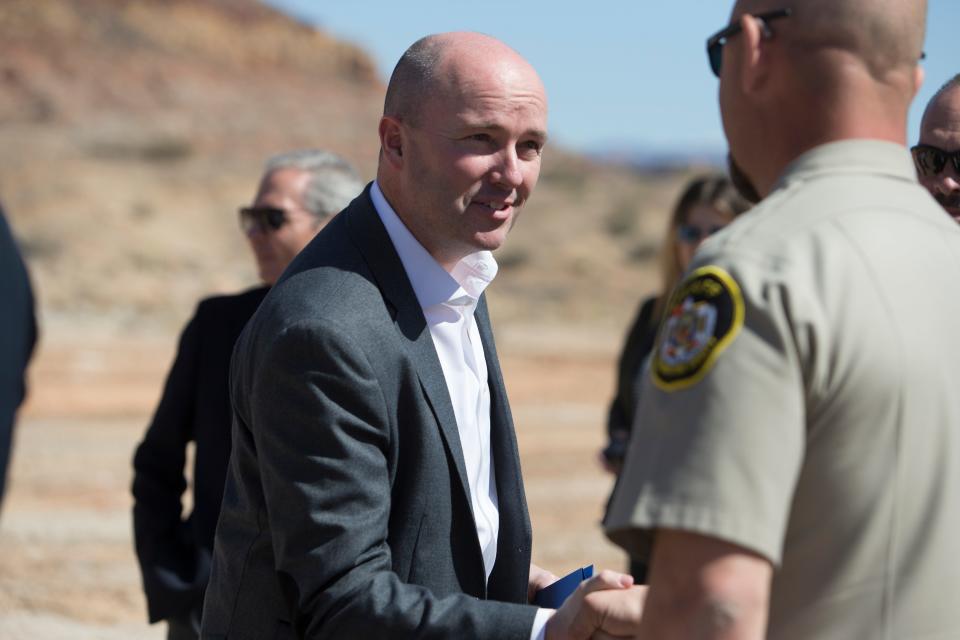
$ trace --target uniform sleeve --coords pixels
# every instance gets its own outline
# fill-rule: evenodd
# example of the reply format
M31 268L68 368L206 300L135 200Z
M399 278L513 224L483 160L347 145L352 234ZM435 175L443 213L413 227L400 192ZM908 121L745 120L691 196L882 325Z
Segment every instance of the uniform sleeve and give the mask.
M387 536L391 508L390 443L395 434L377 374L394 374L375 371L363 348L339 327L327 323L322 326L296 327L281 333L263 352L265 356L253 374L250 418L277 571L298 632L309 638L375 638L418 639L452 637L528 639L537 609L531 606L479 600L463 594L439 598L423 587L404 583L393 570Z
M615 542L641 557L648 557L655 529L677 529L710 536L748 548L779 564L788 512L804 452L805 416L803 376L795 336L798 329L790 307L798 302L794 293L769 270L751 267L740 260L737 266L721 261L695 268L675 292L669 304L641 396L637 420L622 478L614 495L606 533Z
M134 472L133 487L134 505L133 512L135 544L148 603L150 620L155 621L186 612L200 604L206 575L199 579L196 575L196 552L189 543L182 519L182 497L187 485L184 470L187 443L193 438L193 419L195 409L199 345L198 320L196 315L183 330L174 363L168 375L159 404L143 440L138 447L133 460Z

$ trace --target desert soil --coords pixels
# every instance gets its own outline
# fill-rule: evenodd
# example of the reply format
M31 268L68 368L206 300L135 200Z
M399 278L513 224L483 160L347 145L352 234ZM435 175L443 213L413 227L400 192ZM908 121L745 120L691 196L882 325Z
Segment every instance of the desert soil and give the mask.
M67 331L44 339L31 370L31 397L20 415L7 494L0 515L0 637L9 640L103 640L165 637L162 625L148 626L131 537L131 458L154 406L173 353L175 336L69 336ZM561 575L585 563L620 569L625 562L622 553L605 540L598 523L612 481L596 464L596 452L602 443L605 408L613 383L613 366L621 333L576 327L541 328L498 326L498 344L518 432L534 535L533 561Z

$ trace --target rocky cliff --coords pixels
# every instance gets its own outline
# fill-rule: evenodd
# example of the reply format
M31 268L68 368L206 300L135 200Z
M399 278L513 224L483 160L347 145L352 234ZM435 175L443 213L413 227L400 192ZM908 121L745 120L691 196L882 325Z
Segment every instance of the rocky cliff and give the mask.
M263 159L280 150L318 146L336 151L355 163L365 178L373 177L378 147L376 125L382 103L383 83L367 53L254 0L3 0L0 9L0 197L25 248L39 294L43 323L56 328L127 330L181 325L199 296L255 285L253 265L235 219L235 208L251 198ZM596 164L549 148L541 183L501 258L504 273L494 293L496 312L509 317L612 318L619 326L633 309L639 295L653 286L651 259L677 179L647 178Z

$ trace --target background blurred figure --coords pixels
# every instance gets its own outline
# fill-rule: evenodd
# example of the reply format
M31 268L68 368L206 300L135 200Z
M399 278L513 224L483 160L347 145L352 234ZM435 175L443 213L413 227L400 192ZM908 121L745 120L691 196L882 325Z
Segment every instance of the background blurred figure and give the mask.
M151 622L166 619L169 625L168 639L197 638L204 591L208 580L213 541L231 447L231 408L228 390L229 361L235 341L265 295L294 256L312 239L328 220L358 194L363 186L351 166L333 153L309 149L270 158L252 206L240 208L240 221L254 254L263 286L240 294L214 297L201 301L181 337L179 348L156 413L134 458L134 524L136 545ZM193 511L184 521L181 499L187 486L185 475L186 448L190 441L197 443L193 471Z
M960 73L949 81L936 93L927 106L922 120L919 143L911 149L920 181L940 204L954 219L960 222Z
M652 348L667 299L689 265L695 251L705 239L731 222L738 215L748 209L750 205L736 190L726 176L718 175L698 177L689 182L674 207L661 250L661 287L659 293L644 300L628 333L619 359L616 394L611 403L607 422L608 444L601 452L601 459L606 470L619 476L634 420L642 367ZM646 579L646 564L631 558L630 572L638 582Z
M26 391L25 372L36 341L36 326L34 314L34 301L27 271L3 211L0 206L0 299L3 305L3 311L0 315L0 502L4 494L6 474L11 449L15 417Z

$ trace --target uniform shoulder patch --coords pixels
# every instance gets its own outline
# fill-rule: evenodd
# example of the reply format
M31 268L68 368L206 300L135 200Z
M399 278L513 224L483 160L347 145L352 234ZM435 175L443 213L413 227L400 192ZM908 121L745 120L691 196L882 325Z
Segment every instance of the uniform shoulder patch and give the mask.
M744 303L740 287L726 271L716 266L705 266L695 270L679 285L672 295L659 331L651 367L653 381L661 389L672 391L689 387L700 381L710 370L718 357L733 340L742 328L744 316Z

